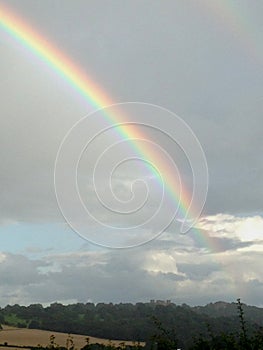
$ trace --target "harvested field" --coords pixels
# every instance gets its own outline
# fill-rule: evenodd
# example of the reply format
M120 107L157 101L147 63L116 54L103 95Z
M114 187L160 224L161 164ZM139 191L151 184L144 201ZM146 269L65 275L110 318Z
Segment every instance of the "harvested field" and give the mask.
M2 325L3 329L0 332L0 343L2 344L7 343L8 345L25 346L47 346L50 342L50 336L53 335L55 336L55 343L61 346L66 346L66 342L68 337L68 333L63 333L48 331L31 329L10 327L11 326ZM79 349L86 345L86 341L87 337L89 338L90 343L109 344L109 340L100 338L90 337L84 335L80 335L72 334L74 344L77 349ZM116 340L112 340L111 343L117 345L124 342L128 345L132 345L134 343L129 341ZM0 347L0 350L6 350L6 347ZM145 345L142 342L141 345Z

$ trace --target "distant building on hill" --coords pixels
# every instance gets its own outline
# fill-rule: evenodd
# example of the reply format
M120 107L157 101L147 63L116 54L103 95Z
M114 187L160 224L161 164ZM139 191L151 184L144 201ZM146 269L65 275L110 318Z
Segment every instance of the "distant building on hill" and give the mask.
M150 302L150 304L159 305L166 306L170 304L171 304L171 300L159 300L151 299Z

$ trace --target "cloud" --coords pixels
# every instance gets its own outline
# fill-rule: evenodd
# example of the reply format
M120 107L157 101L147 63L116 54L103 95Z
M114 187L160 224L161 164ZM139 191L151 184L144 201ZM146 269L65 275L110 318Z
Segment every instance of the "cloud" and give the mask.
M262 306L261 295L263 279L261 268L262 248L252 252L255 242L238 240L241 218L226 215L202 218L202 226L210 229L211 235L215 232L217 242L223 249L211 252L201 246L199 241L195 241L193 234L185 235L165 233L155 240L146 245L134 249L117 250L97 248L89 246L89 250L85 249L60 253L59 251L46 253L36 260L22 255L2 253L1 258L0 270L2 305L17 302L24 304L39 302L46 304L59 300L61 302L85 302L89 301L98 302L128 302L147 301L152 298L159 299L170 299L176 303L188 303L192 305L202 304L218 300L234 301L237 297L241 297L243 301ZM232 233L233 238L219 237L224 221L228 231L230 222L237 231ZM244 222L261 221L257 218L244 218ZM214 229L211 222L215 222Z
M211 236L216 237L223 238L221 237L238 239L242 242L249 242L253 241L255 242L262 243L263 221L263 217L259 216L260 215L252 216L240 217L231 215L223 214L218 214L211 216L203 217L199 222L197 227L210 233Z

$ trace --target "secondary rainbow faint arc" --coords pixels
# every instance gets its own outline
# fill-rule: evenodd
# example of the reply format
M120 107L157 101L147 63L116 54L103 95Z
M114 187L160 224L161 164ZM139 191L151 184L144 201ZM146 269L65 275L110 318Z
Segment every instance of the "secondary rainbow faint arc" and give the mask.
M243 6L237 7L238 1L236 2L227 0L215 1L207 0L203 0L204 4L203 9L207 12L208 16L213 16L216 21L232 35L235 41L240 43L243 48L246 55L250 58L252 58L255 63L262 65L263 57L263 49L262 42L261 33L256 26L256 22L251 19Z
M113 101L108 96L93 80L88 79L85 73L78 67L64 54L55 47L20 18L12 12L1 5L0 10L0 23L4 30L43 61L68 82L70 86L74 87L79 93L85 97L89 104L97 109L112 105ZM178 207L185 216L188 207L191 201L191 197L184 187L179 196L175 191L178 185L174 180L173 174L168 171L164 171L167 165L159 156L158 161L158 167L165 172L165 186L169 189L176 201ZM130 139L145 139L145 135L135 125L118 126L118 131L121 136ZM146 159L150 162L154 163L156 157L148 147L140 148L133 140L133 147ZM104 114L110 123L122 123L126 121L111 115ZM151 168L158 180L161 181L160 175L152 168Z

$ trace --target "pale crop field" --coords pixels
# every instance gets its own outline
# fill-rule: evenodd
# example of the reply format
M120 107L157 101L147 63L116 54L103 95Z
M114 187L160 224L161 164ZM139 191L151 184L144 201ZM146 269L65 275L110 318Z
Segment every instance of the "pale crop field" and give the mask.
M48 331L31 329L10 327L11 326L2 325L3 329L0 332L0 344L8 343L8 345L27 346L47 346L50 342L50 336L53 335L55 336L55 343L60 346L67 346L68 333L64 333ZM71 334L76 349L80 349L87 344L86 339L89 338L89 343L94 343L109 344L109 340L105 339L97 338L93 337L89 337L85 335L79 335ZM111 340L111 344L118 345L124 342L128 345L132 345L134 343L130 341L115 340ZM0 347L0 350L6 350L7 348ZM144 345L144 342L139 344Z

